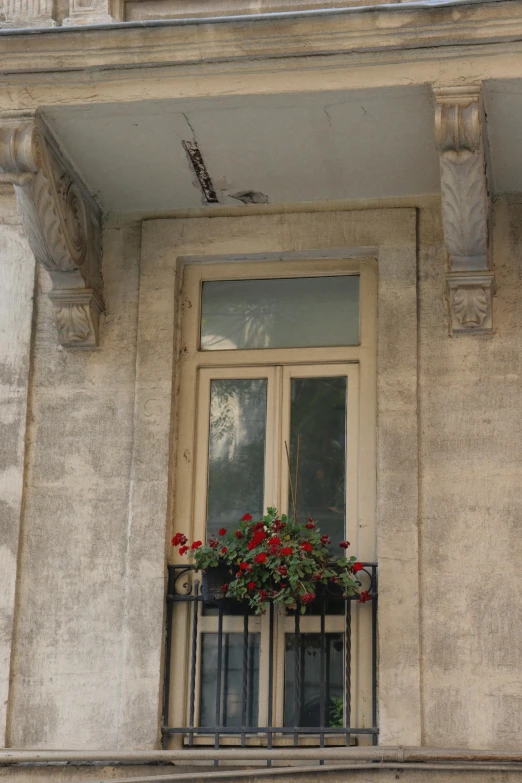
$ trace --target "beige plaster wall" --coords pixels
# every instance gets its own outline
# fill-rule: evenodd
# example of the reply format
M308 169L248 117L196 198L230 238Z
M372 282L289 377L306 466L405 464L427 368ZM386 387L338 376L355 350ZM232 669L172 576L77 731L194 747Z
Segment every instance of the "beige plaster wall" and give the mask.
M9 680L13 628L20 521L23 489L27 401L29 389L31 328L35 277L35 263L22 231L15 197L11 187L0 186L0 745L4 744L6 727Z
M27 478L24 505L16 631L9 710L10 726L8 741L10 746L117 747L121 723L122 657L126 607L125 598L133 428L140 234L139 225L107 231L104 238L105 260L104 277L107 312L102 325L102 339L99 351L68 351L59 346L47 291L51 285L47 273L40 270L27 459Z
M448 338L446 322L444 267L439 214L435 211L422 211L419 222L419 310L420 426L421 575L423 744L519 749L522 733L522 676L520 652L522 648L522 534L522 204L498 200L495 209L495 267L498 293L494 303L494 335Z

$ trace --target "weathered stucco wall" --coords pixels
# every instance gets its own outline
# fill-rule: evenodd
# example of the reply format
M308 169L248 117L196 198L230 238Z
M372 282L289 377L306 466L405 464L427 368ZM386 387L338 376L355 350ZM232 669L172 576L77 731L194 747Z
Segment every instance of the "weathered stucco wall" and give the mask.
M6 728L7 708L15 600L16 580L23 484L27 402L29 385L31 328L35 277L35 262L22 231L15 197L11 187L0 186L0 745L4 744Z
M159 721L165 541L173 353L175 262L178 255L272 252L367 244L387 246L388 267L381 266L379 377L379 499L381 578L381 720L383 741L507 748L519 746L522 690L519 666L521 624L519 594L522 440L519 434L522 340L522 205L501 202L496 207L495 248L497 283L494 336L448 338L442 234L438 209L419 212L418 282L414 273L415 244L400 234L400 224L415 229L414 211L367 211L202 220L152 221L145 224L140 268L140 228L135 224L105 231L104 276L107 307L100 351L83 353L59 349L48 298L39 293L33 363L16 630L9 712L9 745L23 747L115 748L155 746ZM23 345L14 353L25 356L21 400L28 381L29 315ZM417 586L419 573L421 612L417 622ZM24 450L18 445L17 471L21 471ZM22 473L17 472L18 501L20 507ZM46 273L40 274L41 290L48 286ZM26 279L25 300L31 299Z
M11 746L117 746L120 721L122 654L122 638L125 626L124 583L126 571L129 495L133 434L140 226L106 232L104 243L106 263L104 273L107 312L99 351L68 351L59 347L49 298L43 294L49 287L48 274L40 271L27 460L27 474L22 533L16 631L9 710L10 726L8 741Z
M439 215L433 210L420 213L419 316L421 515L421 573L423 704L423 741L426 745L519 748L522 734L522 678L519 658L522 647L522 580L520 566L522 559L522 427L520 414L522 402L522 204L500 200L495 207L494 251L498 296L494 299L494 335L448 337L445 299L444 266Z

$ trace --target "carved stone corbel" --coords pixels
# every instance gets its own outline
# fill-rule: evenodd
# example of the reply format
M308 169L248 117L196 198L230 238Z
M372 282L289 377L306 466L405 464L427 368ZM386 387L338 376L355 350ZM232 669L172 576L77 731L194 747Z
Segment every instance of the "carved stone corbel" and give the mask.
M93 348L98 345L99 317L103 309L101 267L101 215L98 207L55 143L42 121L32 112L0 113L0 181L11 182L14 186L26 235L36 259L49 273L54 286L50 294L60 343L67 347Z
M481 86L435 89L436 108L435 128L440 165L443 228L450 269L447 278L452 333L492 333L492 298L495 292L494 276L492 271L491 222L491 202L487 176L487 160L481 92Z

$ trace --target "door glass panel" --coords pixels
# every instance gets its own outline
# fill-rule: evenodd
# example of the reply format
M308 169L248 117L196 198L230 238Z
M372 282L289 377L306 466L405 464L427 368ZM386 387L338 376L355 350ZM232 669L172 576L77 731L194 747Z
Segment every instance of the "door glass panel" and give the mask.
M343 633L326 633L324 640L324 666L321 670L321 633L302 633L300 637L300 645L296 641L297 637L293 634L287 634L285 641L285 674L284 723L285 727L299 726L304 727L321 727L321 695L324 694L324 726L343 727ZM296 702L296 655L300 655L300 708L299 712Z
M332 552L340 552L337 545L345 536L345 509L347 377L342 376L317 378L291 378L290 446L292 479L295 484L298 437L300 441L297 498L297 512L300 519L312 517L322 532L328 534L332 540ZM289 487L289 508L292 516L293 512L292 491Z
M208 483L207 510L207 533L216 533L220 527L237 522L245 512L262 516L264 500L264 473L267 407L267 379L216 379L211 381Z
M203 282L202 293L201 350L220 350L355 345L359 344L359 278L356 274L343 276L255 280L223 281Z
M202 640L200 714L199 726L204 727L214 727L218 725L225 727L242 727L243 693L243 633L223 633L222 641L221 687L219 705L220 720L216 725L217 696L218 633L203 633ZM259 674L259 634L248 634L246 677L246 725L252 727L258 726Z

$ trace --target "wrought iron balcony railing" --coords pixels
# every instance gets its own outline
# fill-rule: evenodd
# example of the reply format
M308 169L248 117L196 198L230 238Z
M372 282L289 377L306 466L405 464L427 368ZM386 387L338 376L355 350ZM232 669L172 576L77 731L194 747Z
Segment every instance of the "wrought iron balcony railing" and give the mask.
M323 589L304 615L297 612L285 613L270 603L265 616L255 617L244 603L203 595L200 576L189 566L169 566L168 573L163 743L166 748L170 737L177 736L181 746L209 745L217 748L233 745L271 748L276 746L377 744L376 692L377 568L376 563L366 563L359 575L373 600L358 605L356 596L348 599L335 584ZM176 697L173 710L171 703L171 674L176 671Z

